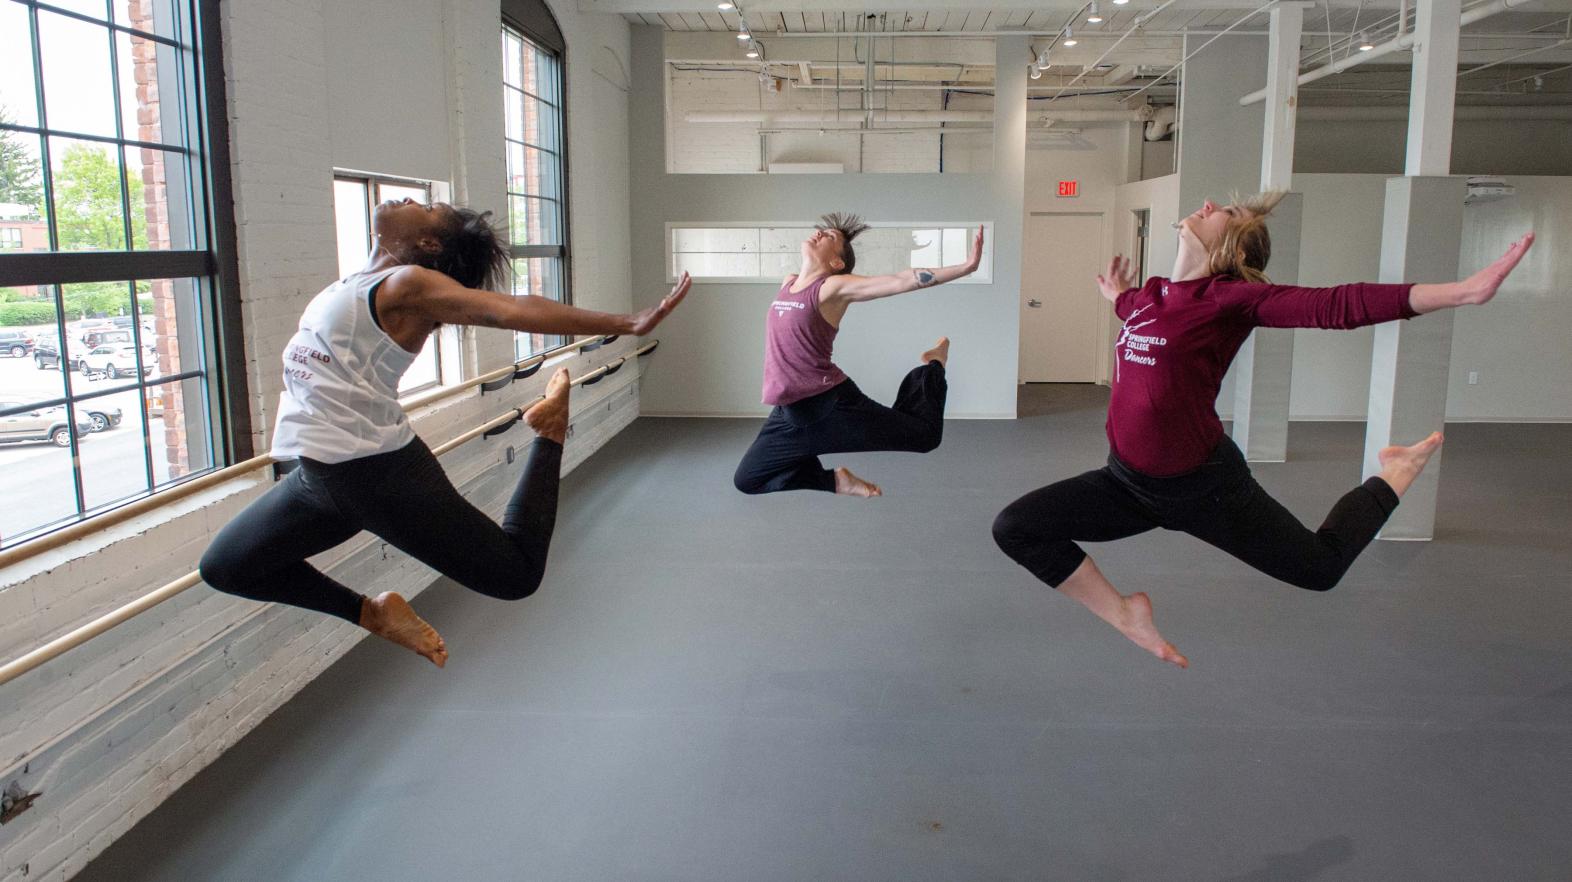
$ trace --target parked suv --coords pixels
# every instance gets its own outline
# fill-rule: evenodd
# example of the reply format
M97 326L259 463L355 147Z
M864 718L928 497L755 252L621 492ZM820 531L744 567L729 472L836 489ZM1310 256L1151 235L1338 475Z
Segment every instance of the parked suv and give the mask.
M107 344L95 348L83 356L81 369L84 374L90 376L95 373L105 374L113 380L125 375L135 376L138 370L138 360L135 347L131 345ZM151 372L154 365L150 357L144 361L141 371L144 375Z
M0 438L0 442L35 441L48 441L59 447L70 446L71 432L67 425L67 412L64 406L41 408L29 411L12 412L26 406L26 402L10 401L0 401ZM80 442L93 430L93 420L85 413L78 412L76 422L76 435Z
M36 369L60 368L61 357L57 338L53 335L37 337L33 353ZM70 363L70 369L80 371L82 367L80 355Z
M25 331L0 329L0 352L15 358L23 358L33 351L35 344L35 340L31 333Z

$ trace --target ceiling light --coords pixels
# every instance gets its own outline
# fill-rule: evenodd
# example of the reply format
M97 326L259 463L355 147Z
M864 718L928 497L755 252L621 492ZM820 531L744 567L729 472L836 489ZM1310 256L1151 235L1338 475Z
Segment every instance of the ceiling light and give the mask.
M1099 11L1098 5L1095 1L1091 3L1087 21L1090 23L1100 23L1104 20Z
M1130 0L1112 0L1113 4L1119 6L1126 5Z
M1030 77L1035 80L1041 78L1042 74L1042 69L1036 64L1032 64L1030 67Z
M1369 38L1367 33L1361 31L1359 38L1358 51L1365 52L1372 51L1375 47L1373 43Z
M757 48L757 43L749 45L751 46L745 54L747 58L754 59L759 58L759 52Z
M747 41L752 39L750 34L745 30L741 30L737 35L737 39L740 41Z
M722 11L729 11L735 8L735 4L731 2L726 2L726 0L721 0L723 1L718 3L718 9Z
M1544 85L1544 81L1543 76L1534 76L1533 81L1534 87L1536 91L1542 89Z
M1068 28L1065 29L1064 36L1063 45L1070 47L1077 45L1079 41L1074 37L1072 29Z
M1038 67L1045 68L1049 66L1050 55L1049 50L1045 49L1038 54L1036 63Z

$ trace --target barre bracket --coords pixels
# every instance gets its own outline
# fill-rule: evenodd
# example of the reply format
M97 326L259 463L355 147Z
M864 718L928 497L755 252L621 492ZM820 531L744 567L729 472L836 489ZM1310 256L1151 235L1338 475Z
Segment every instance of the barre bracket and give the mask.
M482 433L482 438L489 438L506 432L523 419L522 411L520 411L508 422Z

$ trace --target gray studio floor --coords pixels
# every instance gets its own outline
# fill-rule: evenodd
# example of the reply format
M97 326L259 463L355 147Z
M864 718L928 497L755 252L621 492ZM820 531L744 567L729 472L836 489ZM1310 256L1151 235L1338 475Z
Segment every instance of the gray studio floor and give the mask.
M1022 491L1102 463L1104 389L1032 388L1019 421L951 421L943 448L931 455L868 454L840 460L884 484L888 497L866 503L810 493L744 498L729 482L757 421L641 419L568 479L548 583L536 598L508 605L441 584L416 601L453 651L444 672L382 643L364 642L87 868L83 880L1262 880L1567 880L1572 865L1572 425L1449 426L1437 542L1375 544L1334 592L1318 595L1274 583L1186 536L1160 533L1092 550L1117 585L1152 592L1161 628L1193 661L1188 672L1167 668L1011 564L990 542L993 514ZM1289 464L1257 467L1260 480L1302 518L1315 522L1358 476L1361 424L1295 424Z

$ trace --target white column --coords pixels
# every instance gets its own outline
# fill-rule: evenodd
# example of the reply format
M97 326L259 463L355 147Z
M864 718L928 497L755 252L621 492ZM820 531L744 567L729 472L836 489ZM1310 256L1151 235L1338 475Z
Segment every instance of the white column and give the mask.
M1235 376L1232 436L1249 461L1285 461L1286 455L1294 341L1293 329L1256 329L1241 347L1232 366ZM1260 185L1261 190L1288 190L1291 184L1297 97L1297 86L1304 8L1298 3L1284 3L1271 11ZM1269 270L1272 280L1283 283L1297 281L1298 219L1285 216L1298 205L1284 205L1278 218L1294 222L1272 224L1274 258Z
M1405 177L1388 181L1381 260L1382 282L1439 282L1456 280L1461 246L1463 181L1447 176L1450 167L1460 24L1461 0L1427 0L1417 5ZM1453 321L1449 309L1403 322L1390 322L1375 329L1364 465L1366 477L1379 471L1378 452L1391 444L1411 444L1444 425ZM1383 539L1432 539L1442 455L1437 454L1407 492L1401 505L1380 534Z
M1028 36L998 36L995 41L996 52L993 145L993 170L989 178L997 211L993 234L993 253L995 257L995 284L1010 291L1012 302L1018 302L1022 273L1025 213L1027 101L1028 66L1032 57ZM1012 266L1003 266L1004 260L1010 260ZM1018 369L1019 360L1011 359Z

